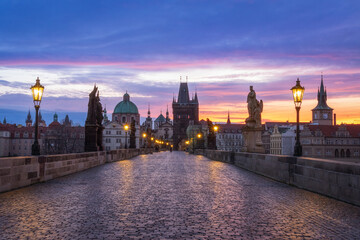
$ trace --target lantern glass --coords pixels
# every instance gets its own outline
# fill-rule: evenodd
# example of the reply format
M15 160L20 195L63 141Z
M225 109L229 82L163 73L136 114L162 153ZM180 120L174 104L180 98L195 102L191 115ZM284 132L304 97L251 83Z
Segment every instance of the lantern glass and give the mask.
M45 87L40 84L40 80L38 77L36 80L35 86L34 84L31 88L33 97L33 99L35 107L39 107L42 99L44 88Z
M305 89L305 88L300 85L300 81L301 80L297 79L296 84L293 88L291 88L293 94L294 102L295 106L297 107L301 107L303 97Z

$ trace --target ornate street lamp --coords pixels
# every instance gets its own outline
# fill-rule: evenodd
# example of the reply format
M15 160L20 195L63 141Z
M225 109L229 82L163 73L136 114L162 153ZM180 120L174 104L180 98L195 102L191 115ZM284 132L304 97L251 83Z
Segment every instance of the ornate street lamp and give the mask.
M40 155L40 146L38 142L38 113L43 94L44 88L45 87L40 84L40 81L39 76L36 80L36 83L30 88L32 91L34 105L36 112L35 132L35 140L32 146L32 155Z
M294 156L301 156L302 154L302 147L300 141L299 119L299 112L301 107L303 96L305 89L305 88L300 85L300 81L299 78L298 78L295 86L291 88L293 94L294 102L297 113L297 120L296 137L296 141L294 149Z
M124 125L125 135L125 149L127 149L127 134L129 127L129 125L127 124Z

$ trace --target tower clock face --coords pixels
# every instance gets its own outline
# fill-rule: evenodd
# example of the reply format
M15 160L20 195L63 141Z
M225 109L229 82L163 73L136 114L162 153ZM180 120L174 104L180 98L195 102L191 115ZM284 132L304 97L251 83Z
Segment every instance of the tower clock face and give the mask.
M326 113L324 113L323 116L324 119L327 119L328 118L328 114Z

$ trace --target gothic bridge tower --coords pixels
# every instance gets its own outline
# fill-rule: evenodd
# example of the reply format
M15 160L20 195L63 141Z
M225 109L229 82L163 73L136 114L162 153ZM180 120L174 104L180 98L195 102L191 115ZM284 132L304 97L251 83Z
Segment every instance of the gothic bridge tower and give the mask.
M187 139L186 130L190 121L194 121L194 125L199 123L199 104L197 94L195 91L195 95L190 101L188 86L187 82L184 83L180 83L180 85L177 102L174 97L172 105L173 111L173 141L174 149L177 150L182 141Z

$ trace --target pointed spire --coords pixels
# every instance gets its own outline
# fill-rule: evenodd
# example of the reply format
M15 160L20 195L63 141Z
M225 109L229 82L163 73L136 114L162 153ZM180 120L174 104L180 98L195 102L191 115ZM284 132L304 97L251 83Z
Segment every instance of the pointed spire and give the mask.
M6 117L4 117L3 122L3 124L7 124Z
M170 120L169 115L168 106L167 104L166 117L166 122L169 122Z
M323 74L321 74L321 81L320 88L318 88L318 93L317 97L318 103L316 107L312 110L318 109L325 110L323 109L332 110L327 104L327 92L325 86L324 88Z
M228 109L228 113L227 124L231 124L230 118L230 114Z
M323 76L321 73L321 81L320 90L320 94L324 94L324 87L323 80Z
M148 103L148 111L147 114L148 112L148 117L150 117L150 103Z

